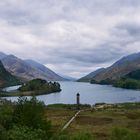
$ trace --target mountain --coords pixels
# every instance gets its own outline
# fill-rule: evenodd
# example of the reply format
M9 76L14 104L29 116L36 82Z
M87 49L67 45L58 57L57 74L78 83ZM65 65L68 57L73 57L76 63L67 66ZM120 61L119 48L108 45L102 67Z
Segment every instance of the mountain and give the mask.
M16 76L24 80L31 80L35 78L44 78L45 76L34 69L28 64L22 60L13 55L8 55L1 60L3 64L7 71L9 71L11 74Z
M106 68L101 68L99 69L95 70L97 71L92 72L85 76L77 80L79 82L90 82L91 79L98 74L106 70L104 69Z
M0 62L0 87L10 86L19 84L20 82L16 77L12 75L7 71L6 70L3 65L1 61Z
M46 80L59 80L54 78L57 78L55 77L46 75L46 73L44 73L40 70L36 69L37 68L32 67L32 65L28 63L21 59L20 59L13 55L8 55L3 58L1 60L6 70L12 74L13 75L20 78L21 79L26 81L38 78Z
M62 77L57 74L45 66L33 60L27 59L29 60L25 60L25 62L26 62L30 65L35 69L46 75L49 79L57 81L61 81L66 79Z
M127 56L125 56L113 64L112 67L114 67L126 64L126 63L130 63L138 59L140 59L140 52L138 53L131 54Z
M140 69L140 53L136 53L134 54L133 54L126 56L122 58L116 62L111 66L107 68L102 72L96 75L91 79L94 80L98 82L105 80L114 80L118 79L123 76L129 73L138 69Z
M7 56L5 53L1 52L0 53L0 60Z

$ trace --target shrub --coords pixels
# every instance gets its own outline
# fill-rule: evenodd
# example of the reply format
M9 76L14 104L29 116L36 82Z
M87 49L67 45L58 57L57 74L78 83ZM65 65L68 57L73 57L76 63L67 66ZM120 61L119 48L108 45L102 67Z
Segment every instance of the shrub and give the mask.
M10 127L11 127L12 123L12 120L13 110L12 106L11 106L4 101L3 102L1 106L0 104L0 125L3 127L7 129Z
M25 126L26 126L33 129L41 129L45 131L48 137L49 136L51 135L50 131L51 125L50 121L47 120L45 114L45 107L44 103L43 103L39 101L34 97L31 98L31 100L26 100L28 99L24 97L20 97L17 104L14 109L13 121L16 125Z
M47 140L48 138L47 139L46 135L45 131L44 131L40 129L33 129L26 126L18 126L20 127L14 126L13 129L9 130L8 134L7 135L7 140Z
M5 128L0 124L0 140L7 140L7 133L5 132L7 132Z

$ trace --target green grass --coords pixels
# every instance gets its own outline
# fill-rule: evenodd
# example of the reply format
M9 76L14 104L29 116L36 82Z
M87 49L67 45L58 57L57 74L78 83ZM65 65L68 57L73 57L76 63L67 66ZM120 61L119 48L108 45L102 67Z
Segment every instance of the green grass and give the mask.
M73 110L77 109L77 105L75 104L51 104L46 107L53 109L51 108L56 108L59 109L57 108L62 109L73 109ZM91 105L87 104L81 104L80 103L79 108L83 109L87 109L91 108Z

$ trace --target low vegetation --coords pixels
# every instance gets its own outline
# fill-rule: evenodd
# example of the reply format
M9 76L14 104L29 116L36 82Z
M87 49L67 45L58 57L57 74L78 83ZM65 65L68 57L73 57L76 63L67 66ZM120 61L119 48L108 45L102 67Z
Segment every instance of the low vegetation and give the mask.
M76 110L77 108L77 104L51 104L46 107L53 109L51 108L56 108L59 109L57 108L63 109L67 109ZM78 107L82 109L89 109L91 106L92 105L86 104L80 104Z
M61 104L51 105L45 106L43 102L38 101L34 96L29 100L25 97L19 97L18 102L16 103L12 103L9 101L2 99L0 101L0 139L3 140L62 140L140 140L140 125L139 127L140 119L140 103L127 103L121 104L111 105L105 108L100 109L96 109L88 105L82 105L80 110L83 110L74 121L66 130L62 132L61 129L72 116L76 113L75 105L67 105Z
M24 97L19 97L18 102L16 103L12 103L6 100L1 100L0 103L0 139L3 140L51 140L65 140L63 139L70 140L92 140L92 136L89 134L83 134L78 133L73 135L72 136L67 133L62 133L55 129L53 129L53 126L51 122L48 118L47 116L49 116L49 112L44 103L39 101L34 97L33 96L30 100L26 100L28 99Z
M94 136L96 140L133 140L139 140L140 138L139 131L140 133L140 125L139 127L140 119L140 103L125 103L123 104L119 104L107 106L103 108L96 108L98 109L93 108L90 110L86 110L81 112L75 120L70 126L66 131L72 134L83 132L88 133Z
M47 120L45 114L45 105L41 102L37 101L35 97L34 96L31 100L27 100L27 98L22 97L21 96L16 104L10 103L6 101L2 101L0 107L0 136L1 140L22 140L26 138L28 140L46 140L51 137L51 125L50 121Z

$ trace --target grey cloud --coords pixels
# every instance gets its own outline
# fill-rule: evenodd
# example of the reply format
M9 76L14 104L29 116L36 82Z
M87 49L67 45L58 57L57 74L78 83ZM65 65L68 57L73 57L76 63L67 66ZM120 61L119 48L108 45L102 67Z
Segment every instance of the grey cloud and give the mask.
M62 52L63 51L59 51L58 54L59 56L63 56L64 58L69 60L71 59L79 62L80 64L80 62L88 64L94 64L105 63L113 60L117 58L123 54L123 53L122 49L120 52L119 48L110 49L113 47L108 44L103 44L105 45L98 46L98 47L94 49L95 48L91 49L82 49L79 51L71 52L67 52L66 50Z
M140 50L139 43L140 45L140 31L139 33L140 25L139 15L140 11L140 0L68 0L26 0L22 1L16 0L5 0L0 2L0 50L5 52L14 54L24 59L29 58L34 59L42 63L47 65L51 68L57 72L66 74L77 77L82 76L87 73L100 67L104 67L108 66L118 59L125 55L135 52Z
M129 35L132 36L137 37L138 36L139 38L140 34L140 24L132 23L125 23L120 25L119 25L116 27L120 30L126 30Z

